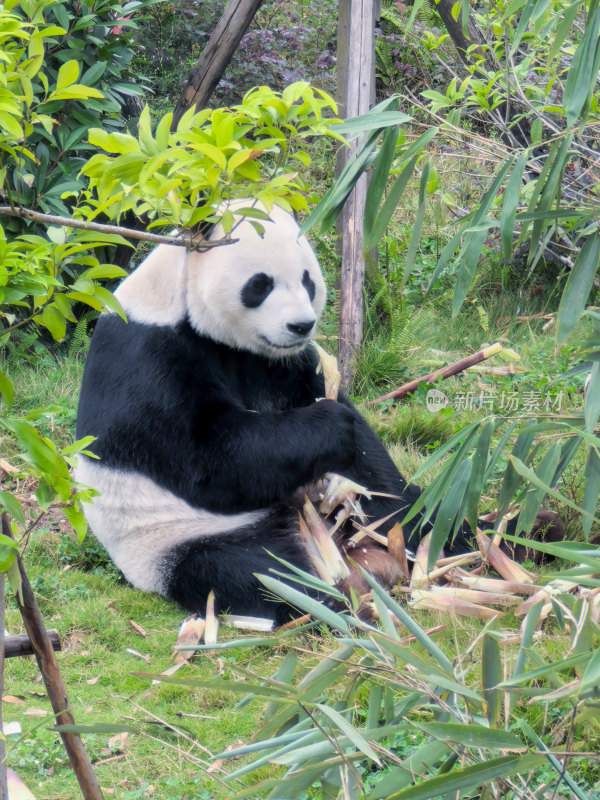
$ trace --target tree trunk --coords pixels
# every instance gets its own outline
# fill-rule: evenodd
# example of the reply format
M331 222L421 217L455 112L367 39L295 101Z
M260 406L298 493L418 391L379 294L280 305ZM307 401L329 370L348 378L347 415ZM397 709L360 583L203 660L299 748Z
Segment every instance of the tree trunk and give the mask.
M347 389L352 381L356 351L362 342L363 324L363 291L365 271L365 257L363 253L363 222L368 178L363 174L346 202L342 214L342 241L341 300L338 357L342 386ZM372 0L340 0L338 30L338 97L340 104L340 114L346 118L366 113L370 108L374 95L374 66L375 60L374 43L375 9L378 4ZM352 149L344 151L346 155L340 167L354 154Z
M175 130L182 115L194 105L198 109L205 107L216 86L261 4L263 0L230 0L221 18L217 24L199 60L191 72L186 85L177 103L173 115L172 130Z
M1 699L4 694L4 640L5 618L5 574L0 571L0 730L3 730L3 722L2 703ZM6 750L6 744L4 736L0 736L0 800L8 800L7 777Z
M466 65L470 65L472 62L468 57L466 52L469 47L475 44L481 45L485 42L485 38L476 24L469 15L467 26L467 35L464 34L460 14L457 20L453 17L452 10L455 4L454 0L430 0L431 7L440 15L448 33L454 44L460 57Z
M36 658L53 711L57 725L73 725L75 721L69 705L66 689L61 676L57 660L30 583L19 554L17 560L21 581L21 588L16 594L16 602L35 653ZM60 732L71 766L77 778L84 800L103 800L103 795L80 736L71 732ZM4 513L2 517L2 533L12 539L8 516Z

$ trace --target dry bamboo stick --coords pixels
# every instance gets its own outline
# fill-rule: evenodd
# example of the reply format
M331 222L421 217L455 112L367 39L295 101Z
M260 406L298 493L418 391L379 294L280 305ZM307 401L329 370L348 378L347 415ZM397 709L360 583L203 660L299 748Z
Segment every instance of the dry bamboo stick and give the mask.
M369 404L372 404L390 399L397 399L406 396L407 394L416 390L421 382L430 383L436 382L438 378L444 379L461 372L474 365L479 363L500 352L504 347L498 342L490 346L481 350L476 353L412 381L392 391L369 402Z
M500 592L525 595L530 595L534 594L538 591L538 587L533 584L522 583L485 577L459 574L453 574L450 572L447 576L449 581L454 584L463 585L467 588L476 589L488 592Z
M437 612L448 613L454 612L460 615L488 619L497 616L504 616L503 612L477 604L451 597L444 597L436 594L432 591L428 590L417 589L413 590L409 604L412 608L417 609L429 610Z

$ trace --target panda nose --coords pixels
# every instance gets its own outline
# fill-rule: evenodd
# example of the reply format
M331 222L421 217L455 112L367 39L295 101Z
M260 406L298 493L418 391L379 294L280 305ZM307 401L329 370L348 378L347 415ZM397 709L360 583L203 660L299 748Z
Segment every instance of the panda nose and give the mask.
M293 323L288 323L287 327L291 332L300 336L305 336L310 332L314 325L314 321L309 321L305 322Z

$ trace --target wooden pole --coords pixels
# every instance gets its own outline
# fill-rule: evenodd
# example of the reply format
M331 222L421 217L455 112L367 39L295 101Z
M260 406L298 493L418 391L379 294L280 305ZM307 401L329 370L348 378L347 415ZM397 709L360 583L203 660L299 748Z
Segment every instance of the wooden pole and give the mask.
M365 269L365 257L363 251L363 223L367 184L367 178L364 174L359 180L344 207L342 218L341 300L338 356L342 386L348 388L352 380L355 355L362 341L363 323L363 292ZM356 116L367 112L372 104L374 83L374 46L375 0L340 0L339 6L340 22L340 39L338 53L338 68L342 79L345 83L338 94L341 101L341 113L346 117ZM351 149L346 156L346 161L353 154Z
M22 584L15 598L35 654L48 696L58 725L75 725L75 719L69 707L66 689L61 677L57 660L21 558L17 554L17 560ZM80 736L70 732L60 732L69 759L78 781L84 800L105 800ZM2 516L2 534L12 537L7 515L5 512Z
M3 730L2 698L4 694L4 653L5 605L5 575L2 571L0 574L0 645L0 685L0 730ZM7 775L6 752L6 742L4 736L0 736L0 800L8 800Z
M261 4L263 0L230 0L214 30L200 58L190 74L186 85L174 109L171 129L175 130L182 115L193 106L200 109L206 106L210 97Z

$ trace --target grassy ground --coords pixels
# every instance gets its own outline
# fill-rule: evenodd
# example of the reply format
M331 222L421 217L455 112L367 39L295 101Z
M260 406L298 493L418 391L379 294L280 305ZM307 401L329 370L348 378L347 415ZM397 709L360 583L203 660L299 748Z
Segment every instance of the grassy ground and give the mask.
M48 626L58 628L64 646L59 660L77 722L85 724L134 722L139 732L129 733L127 741L112 740L109 732L86 734L85 741L106 797L204 800L229 796L218 771L208 772L213 754L239 740L248 741L261 718L262 707L255 703L237 709L236 699L205 690L154 684L133 674L140 671L158 673L172 664L172 649L183 614L177 607L156 597L143 594L122 583L91 538L83 548L75 543L61 514L54 511L40 523L26 550L26 564ZM371 331L356 393L370 398L497 339L518 351L520 372L508 378L476 372L450 379L440 386L455 407L433 415L426 410L424 389L395 409L361 406L405 474L410 476L434 448L483 411L458 409L457 395L491 393L499 400L503 390L534 393L555 392L549 381L568 367L573 344L555 354L552 330L544 329L547 319L515 319L546 311L551 305L548 292L500 292L487 285L457 321L450 318L448 296L444 291L417 307L407 305L392 334ZM7 662L4 719L22 723L23 735L10 738L8 762L30 786L39 800L80 796L57 733L51 731L52 719L34 659L20 658ZM10 371L22 409L52 404L54 411L44 424L54 438L66 443L72 435L83 357L54 362L42 351L14 360ZM240 665L262 675L274 673L285 652L258 649L228 651L224 656L200 654L178 674L209 678L234 675ZM480 622L463 620L443 620L450 626L438 642L450 656L457 656L481 630ZM329 634L296 637L289 646L300 648L302 660L313 664L335 644ZM544 658L556 660L568 653L569 637L551 623L538 647ZM564 387L564 407L572 411L582 406L581 380L574 380ZM580 494L580 465L575 464L562 488L575 500ZM598 725L593 720L581 736L588 750L598 749ZM17 610L10 607L6 624L11 634L23 630ZM5 437L0 442L3 458L17 459L11 440ZM423 626L439 624L439 617L416 612ZM568 515L570 537L580 536L576 517ZM503 653L507 667L514 661L515 653L508 647ZM408 291L421 292L418 272ZM502 625L517 629L519 621L508 616ZM26 499L32 487L19 485L19 494ZM507 365L498 355L490 363L497 367ZM147 631L145 637L136 632L131 620ZM590 770L589 785L600 777ZM586 336L582 327L573 343ZM530 710L532 723L541 711ZM235 632L223 630L223 636L233 638ZM552 716L543 722L548 730Z

